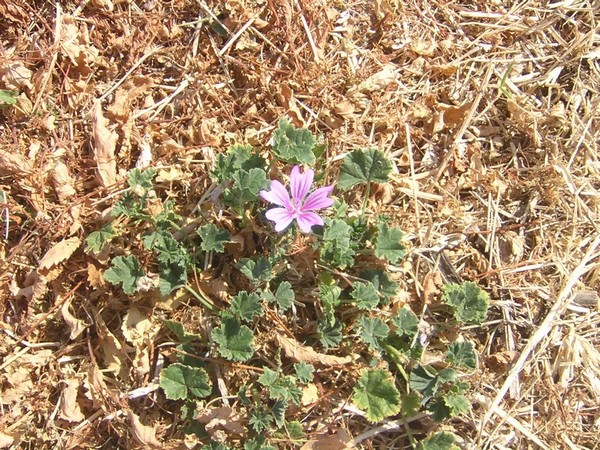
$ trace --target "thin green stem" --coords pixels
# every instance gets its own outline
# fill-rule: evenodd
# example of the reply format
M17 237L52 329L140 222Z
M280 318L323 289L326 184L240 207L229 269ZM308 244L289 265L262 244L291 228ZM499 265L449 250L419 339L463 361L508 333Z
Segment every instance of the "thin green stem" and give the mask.
M361 210L361 216L365 216L363 215L365 214L367 205L370 194L371 187L369 182L367 182L364 193L364 197Z
M204 306L212 312L216 312L218 310L215 306L212 302L212 301L202 294L197 292L188 285L184 285L183 287L199 301Z

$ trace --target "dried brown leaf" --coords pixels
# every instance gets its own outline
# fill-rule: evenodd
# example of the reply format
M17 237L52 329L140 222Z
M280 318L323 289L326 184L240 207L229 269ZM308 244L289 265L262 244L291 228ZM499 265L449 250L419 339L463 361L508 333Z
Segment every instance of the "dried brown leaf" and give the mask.
M118 138L118 134L108 129L109 121L103 116L102 107L100 102L95 102L92 118L92 125L94 144L94 155L97 165L99 175L103 185L106 187L115 184L117 177L117 168L115 155L115 151Z
M0 432L0 448L8 448L13 445L14 441L14 437L4 433Z
M79 380L75 379L70 379L65 381L66 387L63 389L60 402L59 417L70 422L80 422L85 419L85 415L82 412L79 404L77 400L78 391L80 384Z
M61 203L65 203L71 197L77 193L74 187L74 181L70 174L69 169L65 163L59 160L55 165L51 173L51 179L55 190Z
M156 428L148 426L142 424L138 416L134 414L131 410L127 410L127 416L131 426L131 430L134 437L141 445L147 446L151 448L162 448L162 444L157 440L156 435Z
M316 402L319 398L319 391L317 387L314 383L310 383L302 389L301 405L306 406Z
M242 436L246 434L246 428L239 413L231 408L226 406L221 407L212 407L199 410L196 416L196 420L201 423L205 424L205 428L208 433L212 435L218 431L222 430L229 434L233 434L238 436Z
M49 269L58 264L70 258L73 253L79 248L81 241L78 237L71 237L60 242L52 246L46 253L39 262L38 271L43 271Z
M69 339L72 340L76 339L87 327L84 321L78 319L71 314L69 310L70 305L71 301L66 301L61 308L61 312L63 319L69 328L70 332Z
M348 448L352 438L349 433L342 429L340 429L333 435L328 435L324 434L318 435L314 438L306 442L299 450L343 450Z
M32 71L25 67L23 63L19 61L12 61L0 67L0 80L4 88L13 91L18 91L23 87L30 89L34 88L32 82L31 84Z
M349 356L341 357L319 353L315 351L312 347L302 345L296 340L279 335L275 335L279 344L283 349L287 357L299 362L305 362L311 364L316 364L328 366L336 366L348 364L352 362L352 358Z
M31 159L17 153L2 149L4 150L0 150L0 173L6 173L4 174L24 176L30 173L34 167Z
M74 66L83 74L88 74L91 70L92 66L98 61L100 53L98 49L90 44L87 26L83 25L80 30L75 18L68 16L64 16L62 24L61 36L65 38L61 44L62 54L70 59Z

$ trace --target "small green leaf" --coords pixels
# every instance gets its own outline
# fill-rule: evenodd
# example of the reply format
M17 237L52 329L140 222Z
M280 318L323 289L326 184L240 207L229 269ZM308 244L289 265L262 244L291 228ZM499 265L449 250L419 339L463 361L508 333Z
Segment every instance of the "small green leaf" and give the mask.
M285 421L285 415L287 407L287 401L283 400L284 399L279 399L274 403L271 411L273 415L275 422L276 426L280 428L284 425Z
M343 220L326 218L323 237L319 247L320 257L323 261L327 262L336 267L342 269L353 265L355 253L351 245L352 227Z
M474 346L471 342L454 342L449 345L446 357L449 363L455 366L462 367L473 370L476 368L477 362L477 357Z
M160 386L165 392L166 397L171 400L187 399L189 394L202 398L210 395L212 390L208 374L204 369L197 367L189 367L179 363L175 363L160 371Z
M234 318L224 318L219 328L213 329L211 333L212 340L218 344L218 352L225 358L232 361L238 361L242 362L251 358L253 354L253 337L252 330L246 326L242 325Z
M134 168L130 173L128 179L128 183L134 193L140 197L146 195L153 187L153 180L156 174L156 169L152 168L149 168L143 171L138 168Z
M418 365L411 373L409 377L409 382L410 388L421 393L423 397L422 403L425 403L436 394L440 383L437 373L432 367Z
M248 171L254 168L265 169L267 165L265 160L256 153L250 145L245 145L235 144L229 147L225 155L221 154L218 155L213 169L211 172L211 177L220 183L224 184L231 181L235 172L241 169Z
M303 438L304 436L304 431L302 425L299 421L291 421L286 423L286 428L289 438L293 441L297 441Z
M235 266L255 284L259 284L271 280L273 276L272 271L272 266L268 259L260 257L255 261L248 258L244 258L237 263Z
M389 333L389 327L381 319L376 317L372 318L362 316L359 320L358 323L361 330L360 335L361 339L373 349L377 350L381 350L380 342L386 339Z
M306 164L312 166L315 162L315 156L313 152L316 142L316 140L309 130L303 128L297 129L286 120L282 119L278 123L278 127L273 136L273 144L272 149L275 156L280 160L293 163Z
M0 90L0 102L1 102L7 105L13 105L17 103L18 95L18 93L13 91L5 90Z
M161 262L159 265L159 291L162 296L166 296L175 290L184 286L187 282L187 267L182 265L178 262L174 263L167 263Z
M361 272L359 277L365 280L372 282L381 295L386 299L386 302L389 302L396 294L398 288L398 284L390 279L387 273L380 269L374 269Z
M406 255L406 249L401 241L404 235L401 230L395 227L388 228L387 223L381 223L378 228L379 231L375 246L375 255L379 258L386 258L390 263L395 264Z
M90 253L97 254L101 252L104 245L112 240L116 235L112 223L109 223L104 226L100 230L91 232L86 239L86 247L85 252Z
M354 388L354 394L352 398L357 407L365 410L367 419L371 422L378 422L386 418L399 412L401 408L401 401L399 392L392 381L390 381L391 376L387 371L379 369L363 370L357 385Z
M418 446L418 450L461 450L458 446L454 445L455 439L456 438L454 434L446 431L442 431L435 434L431 436L420 442Z
M322 345L326 348L336 347L340 343L342 339L342 324L336 319L333 325L326 321L319 321L317 330L319 334L319 339Z
M250 416L249 423L253 429L257 433L261 433L269 429L274 419L273 415L259 407L254 409L250 412Z
M111 261L111 266L104 274L104 279L114 285L121 284L125 294L130 295L136 293L138 280L144 276L144 272L138 260L135 256L131 255L126 257L120 256L114 257Z
M427 410L432 413L431 417L435 422L440 423L450 418L451 418L451 414L450 409L446 404L443 399L439 398L435 398L427 404Z
M378 294L377 290L374 285L370 282L357 282L352 283L352 289L350 296L355 300L357 308L361 310L369 310L375 307L379 304L380 298Z
M267 188L268 184L265 170L261 168L253 168L247 171L242 169L235 172L232 177L233 182L233 186L231 189L225 196L226 201L231 205L236 206L247 202L256 201L260 190Z
M295 294L290 283L286 281L284 281L279 284L275 293L268 291L264 292L266 299L270 302L275 302L282 311L288 310L292 305L295 299Z
M398 310L396 314L392 319L392 323L397 327L396 332L397 336L403 336L405 335L412 339L416 335L418 331L419 319L407 306L404 306Z
M340 171L340 176L337 185L341 189L346 190L357 184L366 184L371 182L384 183L388 181L388 176L392 169L391 163L381 151L376 149L371 149L361 150L357 149L348 154L344 159Z
M443 397L446 405L449 409L451 417L455 417L466 413L470 411L471 405L467 397L461 394L448 393Z
M313 376L314 368L311 364L304 362L294 363L294 367L298 380L303 383L308 383L313 380Z
M275 371L267 367L263 367L263 372L259 377L257 381L261 384L266 387L270 387L274 385L276 382L278 378L278 373Z
M231 313L239 320L249 322L256 316L261 316L264 312L260 302L262 302L258 294L254 293L249 294L245 291L240 291L237 295L232 298L230 309Z
M322 304L324 314L326 319L330 326L333 326L335 323L335 313L337 306L339 306L341 302L340 297L342 291L340 287L336 285L331 285L321 284L319 287L321 304Z
M197 231L202 240L201 245L202 250L207 251L214 251L220 253L225 252L224 244L231 241L231 236L228 231L218 227L211 223L210 223L200 227Z
M183 326L180 322L168 320L163 320L163 325L171 331L177 336L179 342L183 344L202 339L201 335L186 332Z
M443 291L442 300L452 308L457 321L469 324L481 324L486 317L489 304L489 295L475 283L467 281L460 284L451 283L444 286Z

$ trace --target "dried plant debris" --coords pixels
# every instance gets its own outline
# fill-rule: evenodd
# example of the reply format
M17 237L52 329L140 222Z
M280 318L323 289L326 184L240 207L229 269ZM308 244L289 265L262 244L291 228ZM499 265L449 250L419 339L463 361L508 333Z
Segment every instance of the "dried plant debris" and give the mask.
M330 1L127 2L110 0L44 2L0 1L0 246L0 448L304 448L508 448L597 449L600 408L599 304L600 200L600 73L597 31L600 9L590 0L552 2Z

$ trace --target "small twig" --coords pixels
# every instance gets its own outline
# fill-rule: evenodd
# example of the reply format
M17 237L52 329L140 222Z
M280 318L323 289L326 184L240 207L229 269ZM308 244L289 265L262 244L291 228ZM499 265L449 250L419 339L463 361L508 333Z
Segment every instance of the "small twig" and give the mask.
M245 23L227 42L218 53L218 56L223 56L229 49L240 37L254 22L257 16L254 16Z
M320 56L314 40L311 32L305 17L301 6L298 0L295 0L295 4L300 14L300 17L310 45L315 61L320 61L321 57Z

